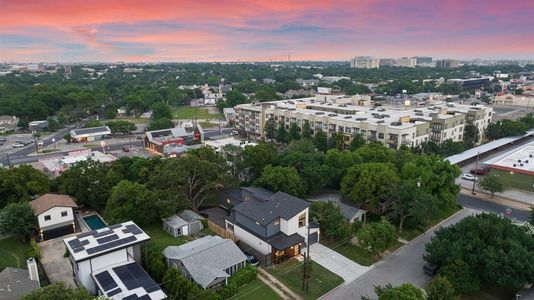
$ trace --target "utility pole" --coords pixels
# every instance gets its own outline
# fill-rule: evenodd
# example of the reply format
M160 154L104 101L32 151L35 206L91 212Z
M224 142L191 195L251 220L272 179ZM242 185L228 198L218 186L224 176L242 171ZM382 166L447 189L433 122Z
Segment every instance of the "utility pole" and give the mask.
M477 156L475 168L475 172L473 182L472 189L472 193L473 195L477 194L475 192L475 186L477 177L475 176L477 175L479 156L480 152L477 152Z
M304 262L303 281L303 288L306 294L309 290L310 266L310 260L309 256L310 248L310 228L308 223L307 230L307 250L305 254Z

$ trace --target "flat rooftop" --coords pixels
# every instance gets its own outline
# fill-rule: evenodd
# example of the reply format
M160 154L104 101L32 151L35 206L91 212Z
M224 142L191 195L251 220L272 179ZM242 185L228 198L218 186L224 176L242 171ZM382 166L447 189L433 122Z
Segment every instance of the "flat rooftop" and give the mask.
M74 137L88 136L99 135L104 135L111 134L111 129L107 126L100 126L102 127L84 128L71 130L71 135Z
M63 240L68 250L75 261L81 261L85 260L134 245L147 241L151 238L133 222L130 221L119 224L113 225L100 229L79 234L75 236L67 238Z
M484 162L484 164L489 165L493 168L499 169L512 172L529 175L534 175L534 141L521 147L514 149L492 159L488 161Z
M127 262L114 265L95 271L92 275L100 291L102 291L105 297L114 300L124 299L131 300L135 299L156 300L165 299L166 297L165 293L161 290L160 286L135 262Z

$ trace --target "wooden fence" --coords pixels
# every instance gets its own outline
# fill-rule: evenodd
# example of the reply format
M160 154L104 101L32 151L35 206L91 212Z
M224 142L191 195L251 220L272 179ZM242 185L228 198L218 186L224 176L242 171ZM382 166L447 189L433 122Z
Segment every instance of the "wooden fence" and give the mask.
M235 242L238 241L238 237L237 239L232 232L228 231L220 226L209 220L208 221L208 225L209 229L218 235L224 238L229 239L230 239Z

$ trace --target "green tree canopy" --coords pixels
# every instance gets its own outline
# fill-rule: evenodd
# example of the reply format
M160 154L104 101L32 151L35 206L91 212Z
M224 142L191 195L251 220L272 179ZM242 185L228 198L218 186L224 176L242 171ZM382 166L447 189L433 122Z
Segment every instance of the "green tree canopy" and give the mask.
M425 260L441 268L441 273L449 279L458 292L467 292L477 290L480 282L485 282L493 286L519 288L526 284L534 281L534 265L526 262L534 261L534 238L525 227L516 226L510 220L491 214L481 214L474 216L470 216L464 219L457 224L439 229L436 234L426 246Z
M378 211L382 210L381 204L384 204L392 198L394 192L396 191L399 178L395 169L391 164L385 163L363 163L350 167L341 182L341 193L348 199L359 204L368 203L370 207Z
M372 254L378 255L394 245L397 239L395 227L383 218L380 222L373 222L368 224L358 231L357 236L359 242L364 248L369 250Z
M160 119L164 118L168 119L172 119L173 117L172 111L169 105L166 104L161 102L157 102L152 105L152 118L155 119Z
M72 289L67 287L63 282L57 282L33 291L31 293L27 294L22 297L23 300L93 300L94 296L90 295L85 289L80 287Z
M175 125L172 121L171 119L165 118L161 118L159 119L155 119L151 120L147 128L148 131L152 131L157 130L166 129L175 127Z
M477 182L478 187L491 193L491 198L493 198L496 192L497 193L502 193L505 191L506 187L501 177L495 174L488 174L484 176Z
M320 128L318 128L315 133L314 139L314 143L319 151L326 152L324 151L328 150L328 142L326 133Z
M325 237L336 238L334 239L343 240L349 237L351 233L351 228L348 222L345 218L341 212L340 207L332 201L323 202L318 200L317 202L313 202L310 208L310 214L312 219L320 226L321 232Z
M384 287L379 286L375 287L375 291L378 296L378 300L426 300L426 294L423 290L416 287L408 283L404 284L394 288L390 283Z
M427 290L428 292L428 296L427 300L459 300L459 298L456 294L456 292L453 286L447 278L439 275L437 275L430 284Z
M35 219L33 211L28 202L21 202L17 203L11 203L4 207L0 212L0 233L7 235L12 235L22 239L28 236L35 231L36 225Z
M258 178L262 173L265 166L270 165L276 165L278 162L278 150L275 144L269 143L261 143L255 146L247 145L244 149L242 153L242 164L240 168L243 169L250 168L254 178Z
M263 187L270 190L274 192L281 191L297 197L303 196L303 184L300 178L296 169L292 167L284 167L278 166L274 167L269 165L267 165L264 169L261 176L254 183L254 185Z
M267 139L270 140L275 140L276 136L276 123L274 119L272 118L271 118L267 120L265 126L265 134Z
M47 193L50 189L50 179L45 174L29 165L20 165L16 167L7 169L3 168L0 168L0 209L9 203L22 201L22 202L31 200L33 196L41 195Z

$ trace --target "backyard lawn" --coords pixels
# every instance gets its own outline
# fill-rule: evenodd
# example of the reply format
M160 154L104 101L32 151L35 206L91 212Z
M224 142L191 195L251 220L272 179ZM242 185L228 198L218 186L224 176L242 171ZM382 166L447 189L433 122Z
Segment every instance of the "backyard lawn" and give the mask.
M281 299L273 290L259 279L255 279L255 280L245 285L241 286L238 290L238 294L230 299L243 299L266 300L274 300Z
M151 240L146 244L152 246L157 246L163 248L173 245L181 245L194 239L189 236L183 236L176 238L171 235L164 230L163 231L162 225L151 225L143 228L143 230L150 236Z
M219 119L223 118L223 115L219 113L215 114L210 114L206 108L193 107L189 106L178 106L180 107L175 107L173 110L173 115L175 119Z
M27 243L23 243L17 239L13 238L6 238L0 240L0 270L2 270L6 267L26 268L26 258L30 245Z
M302 289L303 263L295 259L291 259L283 263L275 266L265 268L267 272L274 276L296 293L303 296L306 299L316 299L325 294L339 285L344 282L342 278L326 269L315 262L311 261L311 270L309 286L309 292L305 294Z

